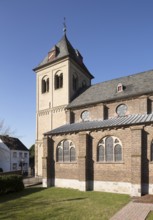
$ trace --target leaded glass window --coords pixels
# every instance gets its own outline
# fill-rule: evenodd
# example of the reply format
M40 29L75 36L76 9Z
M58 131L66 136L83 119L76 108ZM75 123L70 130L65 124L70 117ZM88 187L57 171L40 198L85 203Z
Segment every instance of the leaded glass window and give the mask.
M116 161L121 161L122 159L122 150L121 145L117 144L114 149L115 162Z
M106 137L105 143L105 147L106 157L106 161L113 161L113 138L112 137L108 137L107 139Z
M117 138L113 136L108 136L104 138L100 140L100 141L97 147L97 161L102 162L117 162L122 161L122 146L121 141Z
M70 160L69 153L69 142L68 141L64 141L63 146L63 151L64 161L69 161Z
M75 148L73 147L71 147L70 152L70 161L75 161L76 159L76 155Z
M64 140L60 142L57 147L57 162L72 162L76 161L76 150L74 145L72 141L68 140Z
M102 145L98 147L98 161L104 161L104 145L103 147Z
M58 163L59 162L63 161L63 149L59 147L57 150L57 156L58 154L57 158Z

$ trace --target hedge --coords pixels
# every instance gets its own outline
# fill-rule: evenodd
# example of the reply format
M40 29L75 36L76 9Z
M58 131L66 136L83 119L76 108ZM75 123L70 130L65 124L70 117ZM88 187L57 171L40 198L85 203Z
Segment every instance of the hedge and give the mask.
M23 190L24 188L23 180L21 175L17 175L11 174L13 175L0 176L0 194L4 194L10 192L17 192Z

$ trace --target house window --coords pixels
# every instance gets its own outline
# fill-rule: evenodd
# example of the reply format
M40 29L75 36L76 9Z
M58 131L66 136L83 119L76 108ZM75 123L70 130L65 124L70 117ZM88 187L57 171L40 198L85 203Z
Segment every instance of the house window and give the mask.
M100 141L97 148L97 161L102 162L118 162L122 161L122 146L121 141L117 138L113 136L108 136L104 138L100 140Z
M49 91L49 80L48 76L44 76L42 79L42 93L50 92Z
M17 156L17 152L13 152L13 158L16 158Z
M78 78L76 74L74 75L73 76L73 89L75 92L78 88Z
M27 158L27 153L24 153L24 158Z
M12 168L13 170L17 170L17 163L13 163Z
M151 146L151 161L153 161L153 141L152 139Z
M22 158L22 152L19 152L19 157Z
M57 162L75 162L76 160L76 150L74 145L72 141L68 140L64 140L60 142L57 147Z
M55 85L55 89L59 89L63 87L63 73L59 73L59 72L55 74L55 79L54 77Z

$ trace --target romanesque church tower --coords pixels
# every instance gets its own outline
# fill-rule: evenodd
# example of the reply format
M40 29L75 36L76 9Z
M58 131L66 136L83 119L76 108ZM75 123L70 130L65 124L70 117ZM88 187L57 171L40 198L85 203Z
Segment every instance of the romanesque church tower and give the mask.
M83 91L91 85L91 80L93 77L88 70L84 64L83 59L79 51L73 48L66 35L66 30L61 40L55 45L51 49L43 60L34 70L36 74L36 131L35 154L35 176L42 176L42 168L43 146L43 135L44 133L67 123L73 122L75 115L69 115L72 113L66 111L65 109L68 104Z

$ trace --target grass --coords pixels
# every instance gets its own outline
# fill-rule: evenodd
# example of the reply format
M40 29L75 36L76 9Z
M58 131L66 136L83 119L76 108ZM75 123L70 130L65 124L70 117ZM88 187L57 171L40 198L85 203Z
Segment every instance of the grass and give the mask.
M153 218L153 211L151 211L148 215L146 219L147 220L152 220Z
M108 220L112 216L122 207L130 201L130 197L128 195L124 195L108 193L88 191L89 192L83 192L76 190L71 189L55 188L50 188L46 189L42 188L27 188L21 192L8 194L6 195L0 196L0 219L7 220L15 220L13 219L20 220L53 220L101 220Z

